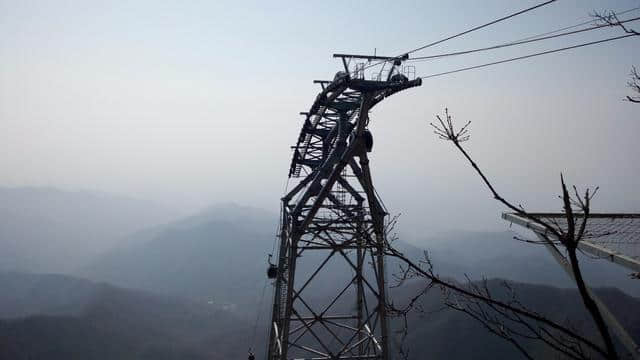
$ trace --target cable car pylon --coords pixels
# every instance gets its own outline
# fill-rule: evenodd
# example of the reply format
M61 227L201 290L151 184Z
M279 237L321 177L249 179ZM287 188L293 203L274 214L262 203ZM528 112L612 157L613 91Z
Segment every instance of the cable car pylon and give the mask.
M344 70L337 73L332 81L313 81L322 87L308 112L300 113L306 117L295 146L288 176L298 183L282 199L277 263L270 266L268 273L275 285L267 360L306 359L389 359L389 345L384 251L386 246L385 231L385 218L388 214L375 192L367 154L372 150L373 138L368 128L370 110L385 98L403 90L421 85L421 78L410 80L401 72L401 65L409 56L391 57L333 54L343 62ZM352 61L382 61L382 69L370 80L365 79L363 63L356 63L355 70L351 71L348 64ZM344 276L335 276L335 281L322 281L322 301L318 300L317 287L323 274L331 276L333 270L350 269L351 276L344 282Z

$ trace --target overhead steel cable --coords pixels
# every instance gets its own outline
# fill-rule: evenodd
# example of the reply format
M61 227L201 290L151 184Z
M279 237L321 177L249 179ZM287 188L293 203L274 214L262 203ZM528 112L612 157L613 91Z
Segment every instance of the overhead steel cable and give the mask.
M428 60L452 56L467 54L478 52L498 49L513 46L560 37L595 30L612 26L608 24L602 24L587 28L568 32L525 40L515 41L487 47L441 54L427 56L417 57L407 60L408 61L413 61ZM640 20L639 16L634 18L625 20L619 22L620 24Z
M544 2L528 8L519 11L489 22L482 25L477 26L473 28L442 39L419 47L401 54L396 57L396 60L404 56L444 42L467 34L472 32L511 18L547 5L558 0L549 0ZM364 70L378 65L390 61L388 60L385 60L362 67L360 70Z
M425 45L414 49L405 53L408 54L413 53L424 49L441 43L458 37L500 22L522 14L550 4L558 0L551 0L544 2L526 9L511 14L484 24L448 37Z
M558 29L540 34L536 35L530 36L516 40L517 41L523 41L532 39L549 35L559 32L579 27L584 25L596 23L597 19L590 18L592 20L585 21L574 25L568 26ZM635 11L640 10L640 7L636 7L629 10L615 12L615 15L619 16Z
M425 79L432 78L455 73L471 70L514 61L525 59L548 54L569 50L592 45L598 44L621 39L626 38L633 36L639 36L635 34L628 34L625 35L599 40L561 48L527 55L503 60L463 68L439 73L423 76L420 78Z

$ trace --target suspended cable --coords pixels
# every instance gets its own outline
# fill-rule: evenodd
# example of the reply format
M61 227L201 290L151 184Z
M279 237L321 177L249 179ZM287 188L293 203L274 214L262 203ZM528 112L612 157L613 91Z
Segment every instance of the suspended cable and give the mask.
M515 41L487 47L441 54L411 58L409 61L429 60L439 58L467 54L484 51L497 49L540 41L585 32L599 29L612 26L608 24L600 24L592 27L558 34L535 38L528 40ZM619 24L640 20L640 17L636 17L628 20L620 21Z
M414 49L406 53L408 54L413 53L424 49L441 43L458 37L469 33L489 26L522 14L533 10L547 5L558 0L550 0L534 6L500 18L487 23L462 32L448 37L425 45Z
M262 310L264 297L268 281L265 276L265 281L262 289L262 293L258 304L256 318L253 327L251 339L249 343L249 351L251 352L255 343L256 333L257 328L259 321L261 317Z
M473 66L463 68L445 72L433 74L421 77L422 79L426 79L440 76L450 74L461 72L469 70L481 68L490 66L529 58L544 55L578 48L602 43L639 35L633 34L629 34L605 39L581 44L557 49L545 51L527 55L494 62Z
M591 24L597 22L597 19L590 18L592 19L590 20L573 25L540 34L531 36L516 40L515 42L528 40L553 34L558 32L567 30L579 27L584 25ZM640 7L637 7L623 11L615 12L615 15L619 16L634 11L640 10Z
M444 42L467 34L472 32L511 18L547 5L558 0L549 0L547 1L528 8L508 15L503 17L473 28L442 39L419 47L409 51L397 56L396 58L400 58L406 54L410 54L424 49ZM367 69L389 61L390 60L384 60L379 62L378 62L364 66L361 70Z

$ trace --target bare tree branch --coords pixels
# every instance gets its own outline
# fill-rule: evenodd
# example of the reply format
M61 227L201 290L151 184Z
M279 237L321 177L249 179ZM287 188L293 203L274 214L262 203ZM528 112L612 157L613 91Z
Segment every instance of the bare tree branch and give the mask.
M571 196L564 180L564 176L560 173L560 182L562 189L561 197L567 226L565 230L558 226L528 213L521 207L517 207L505 199L498 193L479 167L462 146L460 135L464 136L464 141L469 140L469 121L460 131L456 131L448 109L445 109L446 125L437 114L436 118L441 122L439 127L431 123L441 139L451 141L464 156L492 193L494 198L519 215L544 227L553 237L557 238L567 251L567 257L574 275L575 281L586 309L591 315L606 346L608 358L617 358L617 353L607 326L600 310L588 291L578 261L578 257L576 253L578 246L584 235L590 211L591 200L597 192L598 188L591 192L587 188L582 196L574 185L573 189L576 197ZM576 224L577 217L574 211L574 207L581 215L580 223ZM548 238L547 234L543 234Z
M599 22L613 27L620 27L625 33L636 35L640 35L640 32L630 28L625 25L624 22L620 21L617 15L614 11L609 10L601 12L594 11L591 15L594 18Z
M506 339L521 351L524 349L516 337L527 337L531 339L546 342L552 341L541 330L534 332L520 333L511 326L505 325L503 321L486 311L490 310L514 322L519 322L522 328L523 322L538 324L531 328L546 329L547 333L559 334L553 339L559 339L555 346L561 348L570 346L566 344L577 344L581 346L573 345L568 353L575 354L582 353L586 355L578 358L583 359L589 358L584 351L576 350L585 346L594 353L607 357L607 351L574 330L566 327L524 307L519 301L512 300L507 302L494 298L486 285L481 288L469 280L466 286L462 286L450 281L445 280L434 274L432 262L427 256L419 264L408 258L395 248L387 246L386 255L396 258L402 261L407 267L400 277L400 281L416 278L421 278L427 281L425 288L417 295L411 299L408 305L400 309L393 307L391 312L397 316L404 317L406 330L406 316L408 312L413 310L422 311L421 307L417 305L417 300L435 286L439 286L445 297L445 305L449 308L467 313L477 319L481 318L486 320L482 322L485 327L491 327L491 332ZM470 306L475 306L472 311Z
M569 191L562 175L560 176L564 217L567 226L562 226L555 220L550 221L527 212L521 205L517 206L500 195L480 168L463 147L462 143L470 139L469 121L457 131L447 108L443 117L437 115L438 124L430 123L439 139L452 142L480 177L495 199L520 216L542 226L546 230L542 237L550 244L561 244L566 250L566 256L574 275L575 281L584 305L593 320L605 346L602 348L575 331L550 320L539 314L524 307L513 294L508 302L496 300L492 295L486 283L481 288L469 279L466 288L444 280L433 274L433 267L427 254L419 266L389 246L387 254L402 260L408 267L403 268L397 280L401 283L411 277L423 277L428 281L427 286L402 309L395 309L401 314L405 314L416 307L417 300L436 285L441 287L447 299L445 303L449 308L463 312L482 323L488 330L510 342L527 358L531 358L518 339L524 339L540 341L568 358L579 359L589 358L590 354L584 350L585 346L592 352L603 356L608 359L617 359L617 354L609 330L599 309L589 293L581 273L577 255L578 244L587 233L587 223L590 212L590 204L598 189L592 190L586 189L582 195L574 185L572 195ZM427 271L423 268L426 263Z
M621 28L626 33L636 35L640 35L640 32L630 28L621 21L619 19L616 13L612 11L605 11L601 12L594 12L590 15L602 24ZM627 84L632 91L638 95L632 96L626 96L625 100L634 103L640 103L640 77L634 65L631 70L630 79Z
M636 67L634 66L633 65L630 75L631 80L627 83L628 87L629 87L636 93L640 94L640 75L637 71ZM638 96L628 96L626 97L627 101L635 103L640 103L640 95L636 95Z
M590 202L597 192L597 186L592 193L587 188L582 196L574 185L573 189L576 197L572 197L568 190L562 174L560 175L562 192L561 198L563 203L564 216L567 224L566 229L530 214L521 207L517 207L503 197L498 193L479 167L462 146L461 142L469 139L469 122L456 132L452 119L447 109L445 109L446 125L439 116L436 116L441 126L432 125L441 139L451 141L467 160L481 178L496 200L523 217L542 226L555 238L560 242L567 251L567 255L577 286L585 307L593 319L606 347L607 358L617 358L617 353L610 333L599 308L589 293L581 272L576 251L579 243L583 238L590 212ZM574 212L574 208L580 213L579 217ZM577 218L581 218L580 223L576 223ZM545 239L550 237L544 234Z

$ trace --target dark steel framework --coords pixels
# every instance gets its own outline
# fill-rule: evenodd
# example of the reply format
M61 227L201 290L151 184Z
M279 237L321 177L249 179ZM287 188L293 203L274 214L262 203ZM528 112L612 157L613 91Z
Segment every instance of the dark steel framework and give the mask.
M315 81L322 89L308 112L300 113L306 117L295 147L289 177L299 182L282 199L280 240L267 360L304 359L389 359L387 304L385 278L384 250L386 245L385 218L388 215L373 186L367 153L371 150L372 138L368 128L370 110L385 98L405 89L421 85L421 79L411 80L399 73L398 68L407 57L391 58L375 57L389 63L391 68L384 72L385 79L365 80L363 66L355 65L355 71L350 72L348 61L355 59L371 60L371 57L342 54L336 54L342 60L346 71L337 73L333 81ZM314 297L312 289L323 275L332 276L331 269L350 269L350 279L341 283L337 280L322 283L322 294L330 294L328 299Z

